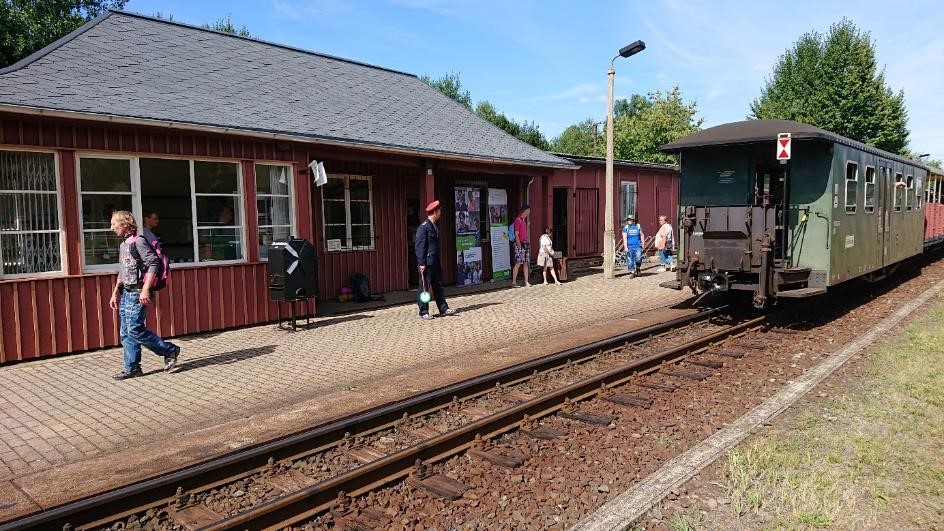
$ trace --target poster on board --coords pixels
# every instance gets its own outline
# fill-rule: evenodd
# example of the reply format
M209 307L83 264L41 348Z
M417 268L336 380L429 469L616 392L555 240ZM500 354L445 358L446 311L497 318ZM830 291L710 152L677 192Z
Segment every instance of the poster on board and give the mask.
M507 206L507 190L488 188L488 220L492 257L492 270L493 280L505 280L510 278L510 244L508 238L508 228L509 218Z
M480 226L480 192L478 188L470 187L455 187L456 252L457 256L456 285L461 286L477 284L481 282L482 272L482 260Z

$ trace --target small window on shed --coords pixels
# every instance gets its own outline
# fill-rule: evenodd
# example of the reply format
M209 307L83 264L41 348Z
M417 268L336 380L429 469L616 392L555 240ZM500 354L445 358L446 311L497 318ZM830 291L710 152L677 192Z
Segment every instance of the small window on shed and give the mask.
M845 205L845 212L848 214L853 214L856 212L858 179L858 167L856 162L847 162L846 172Z
M894 210L899 213L902 209L902 205L904 202L904 183L902 173L896 173L895 177L893 199Z
M874 213L875 209L875 168L870 166L866 168L864 190L864 211L867 213Z
M915 196L914 179L912 175L908 175L906 181L906 210L910 211L913 210L915 202Z

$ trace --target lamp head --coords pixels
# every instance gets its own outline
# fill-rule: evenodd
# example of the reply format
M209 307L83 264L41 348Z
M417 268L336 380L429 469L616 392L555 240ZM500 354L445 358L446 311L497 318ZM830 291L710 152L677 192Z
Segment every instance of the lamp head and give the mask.
M644 50L646 47L645 43L641 40L638 40L626 46L625 46L619 50L619 56L626 58L636 54Z

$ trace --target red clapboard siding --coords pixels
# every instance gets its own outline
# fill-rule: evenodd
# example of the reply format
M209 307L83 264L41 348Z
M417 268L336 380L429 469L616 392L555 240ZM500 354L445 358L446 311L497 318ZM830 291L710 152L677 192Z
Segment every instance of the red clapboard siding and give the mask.
M113 275L97 274L80 277L41 278L0 282L0 364L65 353L114 346L120 344L117 312L107 306L115 280ZM266 264L257 263L195 268L173 268L168 287L157 293L154 304L148 310L147 322L159 335L167 337L271 321L276 316L275 305L268 302L266 291Z

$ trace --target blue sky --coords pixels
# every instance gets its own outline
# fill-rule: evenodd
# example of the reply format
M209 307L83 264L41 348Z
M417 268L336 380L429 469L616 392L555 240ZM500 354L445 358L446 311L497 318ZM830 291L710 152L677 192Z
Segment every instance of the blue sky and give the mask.
M200 25L230 14L235 24L247 26L257 38L432 77L456 71L475 102L487 99L516 120L535 121L550 139L569 125L589 117L605 119L606 73L609 61L621 46L641 38L648 48L636 57L616 60L616 97L680 86L686 100L696 100L706 127L745 118L778 57L805 31L824 31L845 15L873 36L889 85L905 91L913 150L944 159L944 104L940 95L944 82L944 11L933 1L859 2L798 1L775 3L724 1L683 2L678 0L610 2L606 1L388 0L258 0L254 1L130 0L125 9L150 15L159 11L172 14L176 21Z

